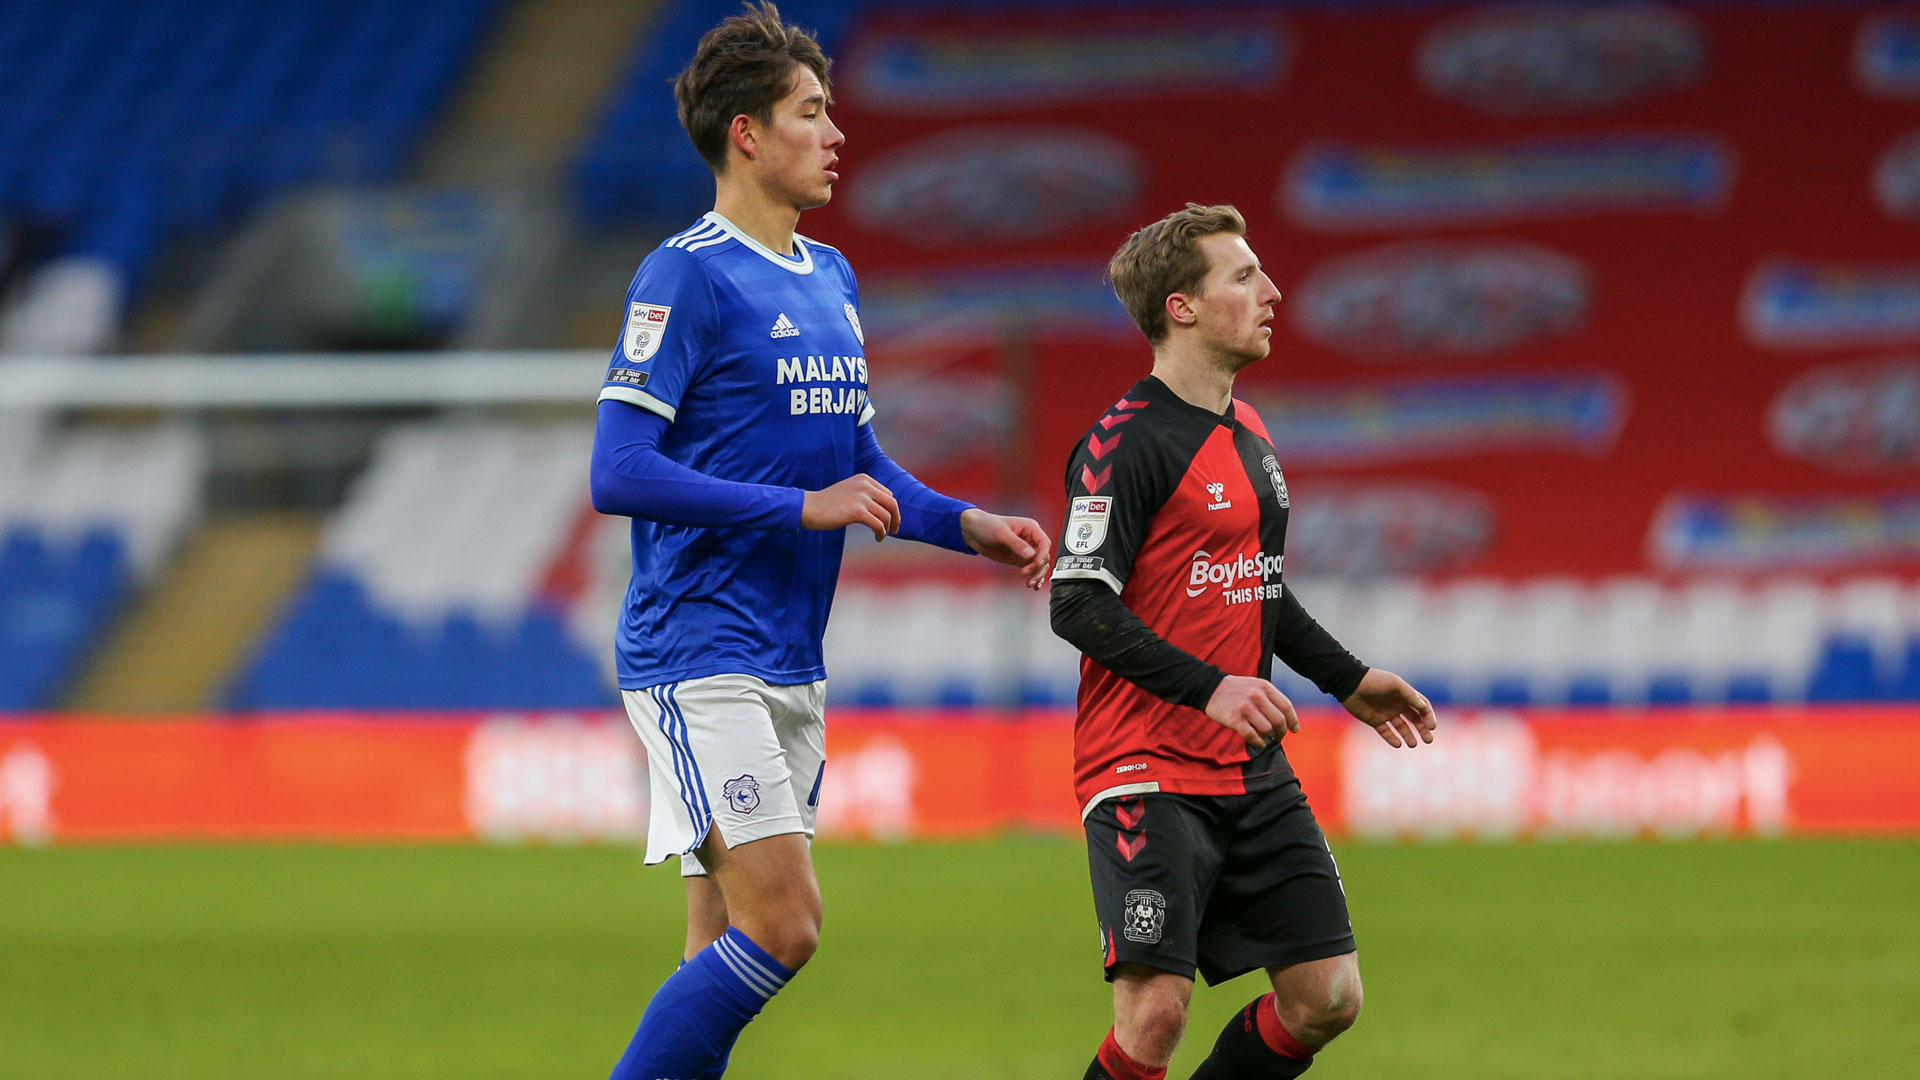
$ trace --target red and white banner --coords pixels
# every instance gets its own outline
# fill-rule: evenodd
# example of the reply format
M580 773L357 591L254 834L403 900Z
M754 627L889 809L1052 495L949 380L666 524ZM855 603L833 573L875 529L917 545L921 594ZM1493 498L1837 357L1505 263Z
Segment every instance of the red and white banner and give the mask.
M806 223L860 269L880 438L936 487L978 493L1023 490L1060 521L1062 464L1077 436L1150 365L1149 351L1101 280L1106 260L1130 231L1191 201L1235 203L1249 220L1248 239L1284 294L1271 358L1245 371L1237 389L1262 412L1297 500L1289 553L1301 571L1496 575L1920 571L1920 13L1899 5L1403 5L1357 12L1225 3L963 12L869 4L836 47L836 122L847 132L841 192ZM1026 415L977 416L967 402L997 402L1030 400ZM1421 541L1438 512L1448 543ZM1362 547L1338 542L1357 531L1378 537Z
M407 840L628 839L644 834L647 774L638 742L618 716L502 716L284 717L237 723L195 718L153 722L58 720L0 723L0 842L27 844L199 840ZM1397 751L1340 714L1309 713L1287 750L1322 823L1333 833L1366 836L1659 836L1920 833L1920 711L1862 707L1625 713L1474 712L1449 714L1434 745ZM1011 720L961 714L860 714L831 719L820 828L829 836L886 839L966 837L1007 829L1074 832L1079 816L1070 794L1071 716L1052 712Z

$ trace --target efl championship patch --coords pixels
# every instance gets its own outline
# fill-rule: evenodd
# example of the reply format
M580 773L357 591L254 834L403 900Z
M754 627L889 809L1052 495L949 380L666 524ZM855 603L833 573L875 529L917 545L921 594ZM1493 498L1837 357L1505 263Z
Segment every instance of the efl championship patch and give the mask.
M1066 527L1065 542L1068 551L1078 555L1085 555L1097 549L1106 536L1113 500L1106 496L1083 496L1073 498Z
M649 372L626 368L614 368L609 371L606 381L616 383L622 383L644 388L649 380Z
M623 355L632 363L645 363L658 351L671 309L667 306L638 303L631 303L623 343Z

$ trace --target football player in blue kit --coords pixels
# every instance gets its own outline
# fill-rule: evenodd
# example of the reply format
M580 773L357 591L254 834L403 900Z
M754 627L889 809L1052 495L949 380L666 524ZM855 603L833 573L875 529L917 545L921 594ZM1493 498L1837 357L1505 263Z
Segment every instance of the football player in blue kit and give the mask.
M849 525L988 557L1018 568L1030 588L1042 588L1051 561L1050 540L1033 519L996 515L932 491L889 459L874 438L857 283L841 252L795 233L800 212L829 202L844 137L829 119L828 61L813 38L764 3L709 30L674 86L681 122L716 176L715 209L645 258L626 297L623 331L600 394L590 482L598 511L632 517L633 572L617 637L618 679L627 713L647 750L652 790L647 862L680 859L690 914L683 964L656 992L613 1076L617 1080L691 1080L722 1075L737 1034L814 954L823 912L809 849L824 770L824 629Z

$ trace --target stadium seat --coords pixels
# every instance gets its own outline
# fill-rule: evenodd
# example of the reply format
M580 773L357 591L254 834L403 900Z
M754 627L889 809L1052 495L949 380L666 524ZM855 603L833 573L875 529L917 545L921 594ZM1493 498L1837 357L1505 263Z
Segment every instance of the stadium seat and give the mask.
M0 40L0 214L60 233L57 265L117 272L121 304L169 237L223 227L293 186L317 181L366 182L392 179L412 154L496 16L501 0L418 0L400 5L371 0L286 0L264 5L235 0L20 0L9 5ZM34 326L52 333L59 325L45 318Z

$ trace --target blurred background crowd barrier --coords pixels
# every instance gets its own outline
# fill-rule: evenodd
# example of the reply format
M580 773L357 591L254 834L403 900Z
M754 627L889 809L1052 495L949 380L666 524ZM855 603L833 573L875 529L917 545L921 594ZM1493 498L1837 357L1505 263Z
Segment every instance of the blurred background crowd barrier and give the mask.
M1273 432L1293 497L1286 583L1364 660L1405 673L1447 710L1446 749L1387 760L1322 718L1294 746L1328 820L1350 830L1452 834L1920 830L1902 749L1920 739L1920 11L1901 5L1224 4L788 1L835 57L835 121L848 133L842 189L801 228L844 251L860 273L879 437L894 455L940 489L1059 525L1065 456L1086 425L1147 367L1148 353L1101 278L1106 257L1128 231L1190 200L1235 203L1284 298L1272 356L1239 384ZM633 267L711 203L711 178L677 126L666 82L730 2L18 0L0 23L0 837L628 835L646 796L610 683L611 630L626 581L626 524L592 513L584 484L594 395ZM1064 745L1078 658L1048 631L1044 604L980 561L854 538L828 637L837 831L887 836L1071 824ZM1280 675L1297 701L1327 704L1307 683Z

